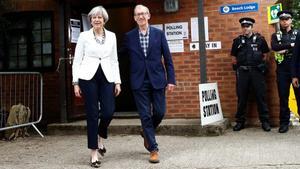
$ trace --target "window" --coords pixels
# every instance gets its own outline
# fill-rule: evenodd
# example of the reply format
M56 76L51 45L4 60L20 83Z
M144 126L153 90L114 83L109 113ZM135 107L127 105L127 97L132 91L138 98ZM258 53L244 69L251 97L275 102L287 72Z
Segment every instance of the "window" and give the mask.
M54 64L54 60L53 33L52 13L48 12L20 12L16 13L9 13L4 15L1 21L5 22L6 28L2 28L0 38L0 70L5 71L32 71L30 70L38 71L45 70L53 68Z

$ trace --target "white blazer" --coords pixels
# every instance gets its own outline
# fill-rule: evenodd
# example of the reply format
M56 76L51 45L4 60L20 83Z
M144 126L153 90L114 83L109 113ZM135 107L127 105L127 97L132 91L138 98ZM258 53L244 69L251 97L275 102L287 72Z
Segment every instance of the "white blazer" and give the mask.
M104 28L105 34L105 39L104 44L101 45L96 42L95 37L93 32L93 28L88 31L81 32L76 45L74 58L72 68L73 82L78 82L78 79L88 80L92 79L96 72L100 63L102 68L102 69L106 78L108 82L113 83L121 83L120 75L119 70L119 64L117 54L117 50L116 37L114 33L105 29Z

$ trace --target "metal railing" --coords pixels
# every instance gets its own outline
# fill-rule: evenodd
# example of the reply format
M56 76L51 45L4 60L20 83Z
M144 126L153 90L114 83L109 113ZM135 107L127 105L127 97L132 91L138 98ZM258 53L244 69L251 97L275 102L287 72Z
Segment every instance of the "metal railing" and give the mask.
M44 137L42 133L38 129L35 125L41 121L43 112L43 79L41 74L37 72L0 72L0 131L12 129L16 129L21 127L32 126L38 132L41 137ZM17 105L22 105L28 109L29 111L27 120L18 120L19 116L22 112L16 112L13 107ZM13 118L14 123L9 123L9 119L11 122ZM14 112L14 116L12 116L12 112Z

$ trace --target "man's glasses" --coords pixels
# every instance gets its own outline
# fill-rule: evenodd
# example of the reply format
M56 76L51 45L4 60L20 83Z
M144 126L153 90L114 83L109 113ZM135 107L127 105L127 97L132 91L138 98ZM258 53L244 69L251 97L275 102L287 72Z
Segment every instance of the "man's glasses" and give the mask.
M134 16L145 16L149 13L147 12L143 12L139 13L135 13Z
M252 25L246 24L241 25L242 28L248 28Z

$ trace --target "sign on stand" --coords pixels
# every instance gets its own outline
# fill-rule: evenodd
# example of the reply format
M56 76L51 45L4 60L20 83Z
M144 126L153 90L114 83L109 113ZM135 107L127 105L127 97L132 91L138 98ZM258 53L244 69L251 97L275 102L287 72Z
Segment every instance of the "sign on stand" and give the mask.
M199 84L199 92L200 106L201 124L202 126L218 121L223 119L223 115L220 102L220 98L219 97L217 83L206 83L204 84Z

